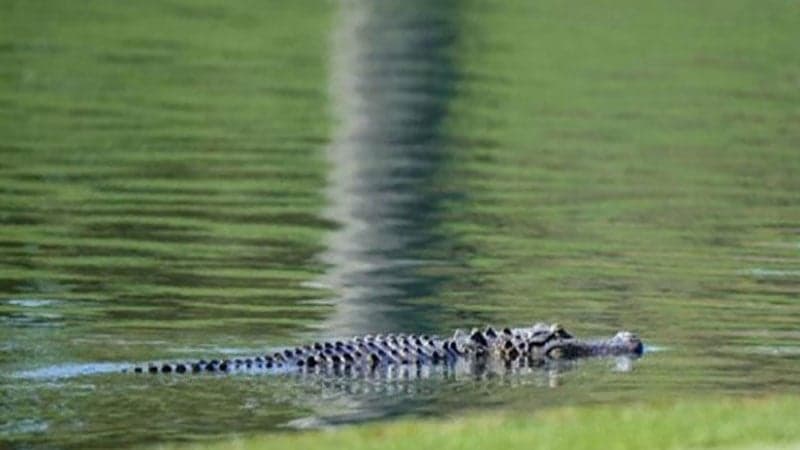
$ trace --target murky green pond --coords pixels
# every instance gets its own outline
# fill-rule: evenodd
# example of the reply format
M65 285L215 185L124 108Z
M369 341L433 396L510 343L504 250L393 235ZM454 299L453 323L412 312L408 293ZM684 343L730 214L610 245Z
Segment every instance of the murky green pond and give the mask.
M457 415L466 410L492 408L528 412L558 404L620 403L669 397L800 392L800 7L785 1L601 1L578 5L556 1L232 2L193 1L71 2L0 0L0 448L99 448L328 425L403 415ZM137 376L115 373L121 363L246 354L326 337L393 331L440 333L487 323L517 325L556 320L580 335L606 335L623 328L638 331L653 350L626 371L607 360L588 361L562 373L534 373L477 380L466 377L350 381L284 376Z

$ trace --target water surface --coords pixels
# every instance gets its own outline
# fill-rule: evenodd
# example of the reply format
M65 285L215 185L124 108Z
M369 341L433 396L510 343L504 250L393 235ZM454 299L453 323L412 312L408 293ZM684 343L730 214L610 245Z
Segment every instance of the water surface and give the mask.
M714 394L798 393L800 258L800 69L797 9L783 2L603 2L579 9L554 2L298 2L267 7L246 2L163 2L59 4L9 1L2 4L0 28L0 442L15 448L100 448L314 427L409 415L449 416L486 408L525 413L556 405L615 403ZM640 333L654 351L629 366L613 360L587 361L562 371L536 371L490 377L446 376L345 380L334 377L262 376L136 376L116 372L130 362L248 354L322 338L373 332L411 331L442 334L487 323L522 325L557 320L579 335L604 336L626 328Z

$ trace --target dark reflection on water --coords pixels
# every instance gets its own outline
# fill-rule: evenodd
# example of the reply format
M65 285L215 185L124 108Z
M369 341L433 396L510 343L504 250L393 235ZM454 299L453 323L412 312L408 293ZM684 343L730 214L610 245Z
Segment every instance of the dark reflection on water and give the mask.
M450 98L454 93L457 74L452 61L453 45L457 37L453 2L384 2L352 1L340 10L333 34L330 89L335 122L332 141L327 150L330 167L326 191L328 202L324 214L342 226L326 238L327 250L320 256L329 268L315 285L333 290L333 313L324 326L328 333L350 334L409 329L429 332L437 329L441 306L434 303L422 304L413 300L435 295L442 280L437 276L421 274L421 268L443 262L454 255L446 254L448 238L441 229L441 202L449 195L438 184L440 174L449 157L444 150L442 124Z

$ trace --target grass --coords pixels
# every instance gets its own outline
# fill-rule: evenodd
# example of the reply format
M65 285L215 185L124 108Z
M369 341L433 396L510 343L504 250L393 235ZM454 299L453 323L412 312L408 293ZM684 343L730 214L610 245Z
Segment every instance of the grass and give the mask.
M159 445L157 449L266 449L301 448L305 450L378 448L402 450L443 449L567 449L572 450L602 448L607 449L744 448L800 448L800 428L796 426L800 417L800 397L772 397L756 399L709 399L668 403L624 406L600 406L556 409L514 417L502 414L483 414L445 420L405 420L397 422L372 424L298 434L286 433L234 439L211 443Z

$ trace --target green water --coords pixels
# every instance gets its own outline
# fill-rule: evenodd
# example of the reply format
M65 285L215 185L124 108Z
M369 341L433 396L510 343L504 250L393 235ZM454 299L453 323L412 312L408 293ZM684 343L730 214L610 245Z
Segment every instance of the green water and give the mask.
M440 2L70 2L0 0L0 447L99 448L318 426L405 415L452 415L468 409L496 408L524 412L561 404L616 403L704 394L797 393L800 331L800 7L784 1L635 2L619 0L579 5L548 1ZM114 373L119 363L246 354L325 337L388 331L445 332L487 323L521 325L537 321L559 321L579 335L606 335L623 328L639 332L654 351L621 372L614 361L591 361L560 374L538 373L487 380L453 379L354 381L257 376L209 377L137 377Z

